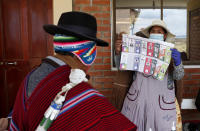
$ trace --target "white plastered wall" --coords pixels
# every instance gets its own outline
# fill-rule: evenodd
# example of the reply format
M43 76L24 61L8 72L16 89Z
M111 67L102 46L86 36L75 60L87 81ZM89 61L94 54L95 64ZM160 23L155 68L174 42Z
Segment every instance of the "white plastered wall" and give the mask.
M58 21L58 20L60 16L62 13L63 12L73 11L72 10L72 0L53 0L53 17L54 21L53 22L56 26Z

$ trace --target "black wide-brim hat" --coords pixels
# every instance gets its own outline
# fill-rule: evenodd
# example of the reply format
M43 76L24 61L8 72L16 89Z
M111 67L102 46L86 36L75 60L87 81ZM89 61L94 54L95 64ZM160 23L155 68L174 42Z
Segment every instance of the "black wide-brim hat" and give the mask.
M62 13L61 17L59 19L57 26L55 25L44 25L43 27L46 32L52 35L58 34L62 34L64 35L77 37L86 40L91 40L96 42L97 46L107 46L109 45L108 42L102 40L97 38L96 36L97 32L97 27L96 18L93 16L89 14L82 12L73 11L71 12Z

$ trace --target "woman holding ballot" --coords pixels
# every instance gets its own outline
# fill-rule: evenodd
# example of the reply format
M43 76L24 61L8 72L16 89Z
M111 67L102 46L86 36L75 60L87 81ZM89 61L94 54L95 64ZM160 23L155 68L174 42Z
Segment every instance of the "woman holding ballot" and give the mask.
M133 77L133 82L125 98L123 106L121 112L131 121L137 125L139 131L150 131L148 130L157 131L161 131L180 130L175 125L179 123L177 120L176 110L177 102L175 95L174 80L181 80L184 75L184 69L181 61L181 57L180 52L175 49L171 49L171 55L172 59L170 63L169 67L164 75L163 80L159 80L152 77L154 75L147 75L137 71ZM175 37L168 29L165 23L161 20L154 20L152 24L141 31L142 33L150 39L154 39L167 42L170 42L171 39Z

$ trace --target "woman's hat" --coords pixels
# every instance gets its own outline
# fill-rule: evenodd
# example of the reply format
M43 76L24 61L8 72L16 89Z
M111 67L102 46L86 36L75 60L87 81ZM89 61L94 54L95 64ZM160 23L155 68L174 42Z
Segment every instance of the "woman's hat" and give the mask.
M149 31L153 26L157 26L161 27L166 30L167 34L166 42L167 41L168 41L174 38L175 36L175 35L171 33L167 27L166 23L164 21L157 19L158 20L154 20L151 25L148 26L142 30L141 31L145 36L149 37L150 36Z
M108 46L108 42L102 40L97 38L96 36L97 32L97 27L96 18L93 16L89 14L83 12L79 12L74 11L70 12L63 13L59 19L57 26L55 25L44 25L43 27L46 32L52 35L58 34L62 34L68 36L72 36L76 37L86 40L96 41L97 46Z

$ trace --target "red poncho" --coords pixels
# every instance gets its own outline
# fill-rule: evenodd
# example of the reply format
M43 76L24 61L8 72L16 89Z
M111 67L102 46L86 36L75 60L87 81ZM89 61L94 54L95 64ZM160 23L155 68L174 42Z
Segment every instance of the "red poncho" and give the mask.
M107 131L136 130L136 126L131 122L110 104L105 97L91 87L88 83L82 82L70 90L67 95L65 100L64 105L60 113L56 119L52 124L48 130L56 131L73 130L82 130ZM22 83L17 95L13 111L12 118L9 130L32 131L36 129L40 122L43 117L46 110L50 105L56 95L61 89L65 84L69 82L70 66L61 66L52 72L39 83L29 98L27 97L26 90L30 74L26 77Z

